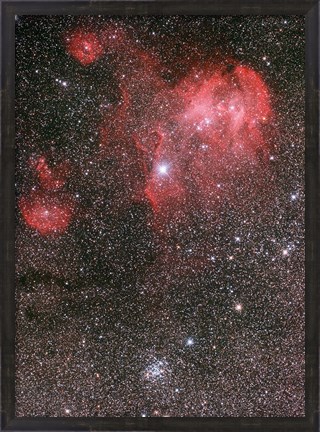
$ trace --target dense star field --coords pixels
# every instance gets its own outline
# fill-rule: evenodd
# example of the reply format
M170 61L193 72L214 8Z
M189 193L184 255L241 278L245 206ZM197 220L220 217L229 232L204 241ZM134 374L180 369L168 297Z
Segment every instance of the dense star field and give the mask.
M16 24L16 416L193 417L304 416L304 17L287 16L230 17L172 16L154 17L60 16L18 16Z

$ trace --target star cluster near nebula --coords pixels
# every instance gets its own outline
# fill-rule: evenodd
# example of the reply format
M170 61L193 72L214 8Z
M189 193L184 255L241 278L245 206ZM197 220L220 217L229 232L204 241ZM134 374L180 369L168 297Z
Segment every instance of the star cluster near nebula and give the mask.
M161 17L55 16L18 16L16 22L16 416L109 417L295 417L304 415L304 21L302 17L236 17L166 16Z

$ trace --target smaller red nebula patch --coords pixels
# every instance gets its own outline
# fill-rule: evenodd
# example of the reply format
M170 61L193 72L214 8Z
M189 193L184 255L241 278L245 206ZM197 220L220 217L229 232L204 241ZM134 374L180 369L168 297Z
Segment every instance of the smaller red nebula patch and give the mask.
M100 58L103 54L104 50L100 40L98 36L94 32L90 32L80 29L67 36L65 40L67 49L70 55L78 61L84 66L86 66L94 62Z
M19 201L19 207L23 217L28 226L38 231L42 235L46 235L58 233L63 233L68 227L74 212L75 204L68 194L61 192L44 192L39 189L21 197Z
M38 173L39 180L41 185L44 189L51 190L57 190L61 188L65 185L70 169L70 164L67 162L63 162L56 166L52 168L49 167L46 161L46 157L41 156L35 163L35 168Z

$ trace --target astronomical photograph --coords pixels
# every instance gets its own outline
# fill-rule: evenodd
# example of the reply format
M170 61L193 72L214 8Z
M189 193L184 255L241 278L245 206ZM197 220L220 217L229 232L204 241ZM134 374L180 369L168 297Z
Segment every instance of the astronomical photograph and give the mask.
M15 17L15 182L16 204L15 255L16 348L15 359L15 404L17 417L305 417L305 104L305 24L303 16L200 16L20 15Z

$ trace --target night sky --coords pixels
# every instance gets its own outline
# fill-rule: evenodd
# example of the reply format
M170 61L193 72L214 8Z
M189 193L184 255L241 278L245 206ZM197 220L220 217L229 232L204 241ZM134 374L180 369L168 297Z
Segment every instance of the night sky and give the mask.
M16 24L16 416L195 417L304 416L304 17L287 16L229 17L173 16L151 17L65 16L18 16Z

